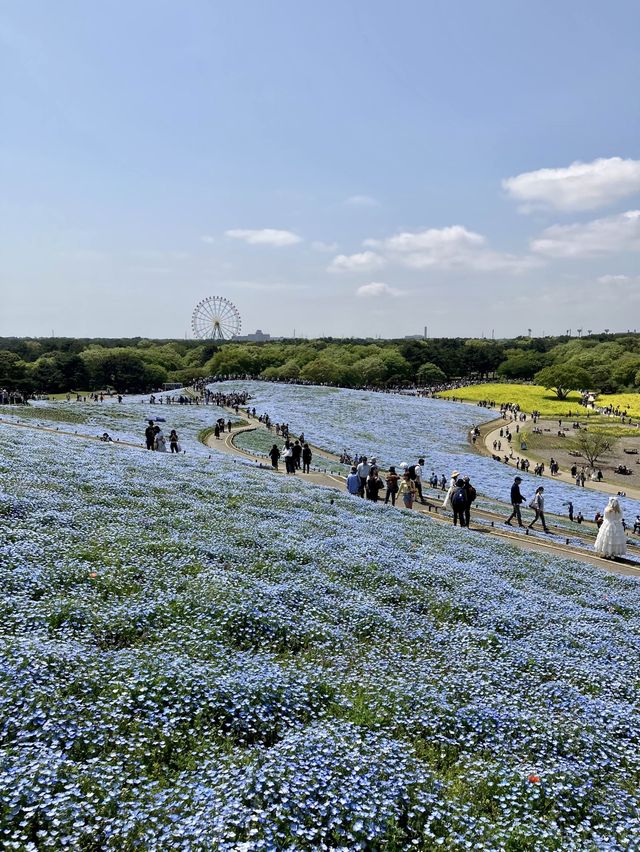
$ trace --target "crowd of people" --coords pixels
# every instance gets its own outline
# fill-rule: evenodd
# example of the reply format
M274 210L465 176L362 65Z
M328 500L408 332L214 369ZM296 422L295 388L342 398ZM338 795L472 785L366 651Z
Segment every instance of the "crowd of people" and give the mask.
M18 391L4 389L0 389L0 405L25 405L29 403L25 395Z
M275 442L268 454L271 460L273 469L278 470L278 465L280 458L283 458L285 465L285 470L287 474L295 474L299 469L304 473L310 473L310 467L313 456L312 451L308 443L304 441L304 435L301 435L299 439L295 439L293 442L289 440L289 434L287 429L286 439L282 451L278 447Z

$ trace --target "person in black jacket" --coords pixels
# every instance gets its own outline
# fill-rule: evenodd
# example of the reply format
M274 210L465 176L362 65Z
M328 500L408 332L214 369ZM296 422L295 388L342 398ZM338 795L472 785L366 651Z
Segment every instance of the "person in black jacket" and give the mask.
M302 449L302 453L303 473L310 473L310 465L312 458L312 452L307 442L305 442Z
M154 421L149 419L148 424L145 430L146 450L155 450L155 440Z
M521 477L516 476L513 484L511 488L511 493L510 497L513 509L512 513L509 518L505 523L511 526L511 521L515 518L517 518L519 527L523 527L524 525L522 521L520 507L525 498L521 494L520 489Z
M269 457L271 458L272 466L275 470L278 470L278 461L281 455L279 450L276 444L274 444L269 452Z
M296 440L292 447L293 455L292 459L294 471L300 469L301 465L302 447L300 444L299 440Z

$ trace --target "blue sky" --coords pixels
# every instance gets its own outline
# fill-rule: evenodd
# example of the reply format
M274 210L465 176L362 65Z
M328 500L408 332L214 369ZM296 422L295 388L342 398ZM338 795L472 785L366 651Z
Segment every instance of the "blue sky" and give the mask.
M73 0L16 0L0 6L0 335L43 335L184 337L193 305L206 295L224 295L238 305L246 331L260 327L274 334L403 336L429 328L429 335L495 336L640 326L640 131L638 86L640 82L640 5L633 3L483 1L295 3L115 0L102 4Z

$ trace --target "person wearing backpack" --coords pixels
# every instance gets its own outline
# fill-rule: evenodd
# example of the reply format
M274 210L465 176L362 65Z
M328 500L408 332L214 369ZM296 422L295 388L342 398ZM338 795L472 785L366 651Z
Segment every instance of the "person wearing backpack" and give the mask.
M461 528L467 525L465 517L467 509L468 499L464 481L463 479L458 479L455 484L455 488L451 497L451 504L453 511L453 523L455 527L459 520Z
M465 509L465 524L468 528L470 524L470 512L472 503L477 499L477 492L475 488L471 483L469 477L465 476L463 481L466 494L467 503Z

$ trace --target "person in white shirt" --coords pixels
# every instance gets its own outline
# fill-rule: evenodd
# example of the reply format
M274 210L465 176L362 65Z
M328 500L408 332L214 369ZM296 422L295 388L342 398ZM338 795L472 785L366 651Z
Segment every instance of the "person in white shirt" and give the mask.
M360 479L360 496L364 496L365 488L365 484L371 470L371 465L367 462L367 457L363 457L363 459L357 467L357 472Z

